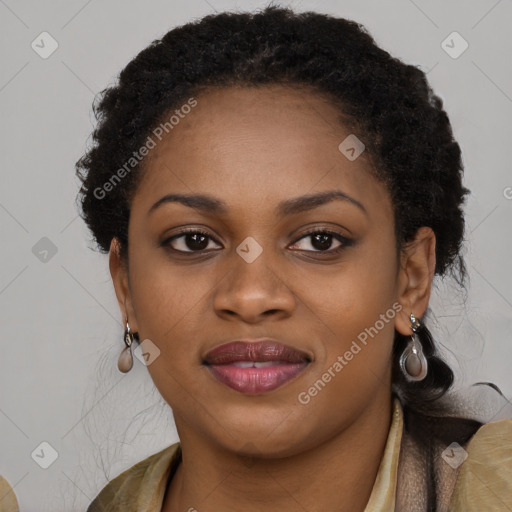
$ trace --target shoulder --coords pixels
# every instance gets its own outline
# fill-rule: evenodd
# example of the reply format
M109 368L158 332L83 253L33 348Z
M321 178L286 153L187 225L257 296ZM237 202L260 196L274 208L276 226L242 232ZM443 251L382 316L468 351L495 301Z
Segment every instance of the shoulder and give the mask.
M109 482L100 492L87 509L87 512L110 512L121 510L128 512L139 510L150 510L149 506L159 500L159 495L164 493L168 477L175 463L179 461L181 454L179 443L175 443L137 463Z
M0 512L19 512L19 508L17 500L13 490L7 480L0 475Z
M499 421L488 423L481 426L465 446L465 452L461 450L463 461L457 479L450 507L450 512L466 512L486 510L512 510L512 419L504 419Z

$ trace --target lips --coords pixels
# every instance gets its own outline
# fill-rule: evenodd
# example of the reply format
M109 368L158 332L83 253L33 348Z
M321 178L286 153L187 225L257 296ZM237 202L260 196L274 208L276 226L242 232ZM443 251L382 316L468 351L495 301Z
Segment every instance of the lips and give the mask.
M270 391L279 387L294 378L304 370L311 361L308 355L304 352L270 339L262 339L250 341L242 340L227 343L217 347L208 352L204 358L204 363L215 377L221 382L233 389L246 394L258 394Z

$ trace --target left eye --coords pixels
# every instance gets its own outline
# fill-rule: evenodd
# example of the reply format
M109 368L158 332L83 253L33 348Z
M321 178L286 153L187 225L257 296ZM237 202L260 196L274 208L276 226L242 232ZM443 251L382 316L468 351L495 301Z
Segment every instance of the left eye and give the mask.
M310 239L310 242L306 244L306 247L298 247L298 249L303 250L317 252L334 252L344 246L349 244L349 239L338 233L327 231L316 231L314 232L308 233L294 243L292 248L297 248L297 246L300 241ZM334 249L330 246L335 242L339 243Z

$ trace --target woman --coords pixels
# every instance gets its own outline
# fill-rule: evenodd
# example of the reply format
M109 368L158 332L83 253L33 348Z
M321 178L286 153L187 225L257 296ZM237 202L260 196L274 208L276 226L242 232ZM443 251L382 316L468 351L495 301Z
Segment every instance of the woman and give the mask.
M102 252L109 252L109 267L126 330L118 368L125 373L132 367L134 340L156 386L173 411L180 442L136 464L104 487L87 511L335 511L509 510L512 506L511 449L512 419L488 423L457 417L442 398L452 385L453 372L439 357L425 321L434 276L452 276L463 285L466 270L460 252L464 232L463 203L468 190L462 184L461 153L440 99L430 90L423 72L388 55L357 23L324 15L271 7L258 14L217 14L172 30L137 55L120 74L118 85L105 90L95 111L99 119L93 146L78 163L83 216Z

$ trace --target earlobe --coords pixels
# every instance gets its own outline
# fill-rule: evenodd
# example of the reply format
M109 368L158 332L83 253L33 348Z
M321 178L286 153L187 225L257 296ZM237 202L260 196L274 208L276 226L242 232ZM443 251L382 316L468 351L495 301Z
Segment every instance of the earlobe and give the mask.
M430 297L432 281L434 276L436 259L435 254L435 246L436 242L435 235L432 229L428 227L420 227L417 232L414 240L407 244L402 251L401 264L398 280L398 300L403 307L395 322L395 329L405 335L411 334L410 317L411 312L416 318L421 318L427 309Z

